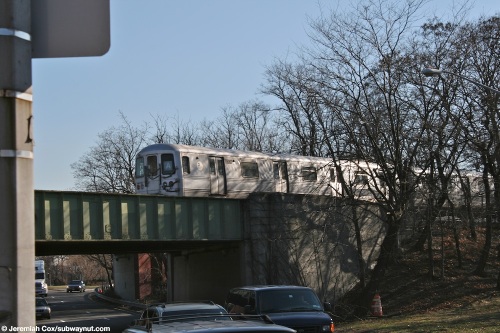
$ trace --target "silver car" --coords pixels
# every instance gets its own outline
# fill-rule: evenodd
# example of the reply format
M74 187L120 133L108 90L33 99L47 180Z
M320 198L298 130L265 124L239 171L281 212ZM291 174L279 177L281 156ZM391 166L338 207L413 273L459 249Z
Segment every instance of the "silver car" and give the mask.
M35 298L36 302L36 318L39 318L44 319L42 318L50 319L51 317L51 309L48 303L45 298L41 297L37 297Z
M184 320L181 318L169 319L159 323L152 323L142 326L138 325L125 329L122 333L140 333L144 332L173 333L225 333L229 332L234 333L254 333L258 332L267 333L296 333L297 331L293 329L275 324L270 320L264 316L252 316L228 315L220 315L222 318L227 316L228 320L208 320L204 315L199 319L191 315Z
M66 291L69 293L74 291L77 292L85 292L85 284L83 281L79 280L73 280L68 283Z

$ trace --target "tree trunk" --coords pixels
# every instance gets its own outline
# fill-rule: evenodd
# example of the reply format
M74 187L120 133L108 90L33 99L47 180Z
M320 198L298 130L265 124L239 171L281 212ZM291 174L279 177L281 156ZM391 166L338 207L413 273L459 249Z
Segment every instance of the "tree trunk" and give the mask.
M414 252L415 251L422 252L425 250L424 246L428 237L429 230L430 226L430 222L429 217L427 217L424 229L422 229L417 240L417 241L413 247Z
M464 198L466 211L467 213L467 218L469 223L470 235L471 239L476 240L477 238L476 225L474 217L472 211L472 197L471 190L470 181L468 177L465 177L465 179L463 182L461 177Z
M487 262L491 248L492 240L492 214L494 214L494 210L492 206L491 199L491 190L489 182L488 173L488 168L485 166L483 173L484 190L485 190L484 197L485 195L486 213L486 223L485 242L479 258L478 264L476 268L473 273L475 275L480 276L484 275Z
M429 221L429 225L427 237L427 241L428 247L427 251L428 255L428 278L432 280L434 276L434 270L433 249L433 243L432 226L430 226L430 219Z
M380 291L379 288L380 284L383 280L388 266L393 261L395 253L394 252L397 246L397 237L400 225L399 221L388 221L388 226L386 234L381 246L380 252L378 258L377 263L366 286L360 294L355 312L355 315L361 317L366 316L367 312L369 309L374 294Z
M457 223L455 213L455 208L454 204L452 200L449 200L448 202L450 206L450 210L452 218L452 226L456 252L457 255L458 265L459 268L462 268L462 257L460 247L460 240L457 228Z
M457 256L458 266L460 268L462 268L463 264L461 251L460 246L460 240L457 228L455 221L453 221L453 230L455 245L456 252Z
M355 235L357 246L358 263L359 269L359 273L358 275L360 287L364 288L366 283L365 278L365 265L363 257L362 240L357 211L356 209L357 207L353 204L351 205L352 209L352 215L355 231Z

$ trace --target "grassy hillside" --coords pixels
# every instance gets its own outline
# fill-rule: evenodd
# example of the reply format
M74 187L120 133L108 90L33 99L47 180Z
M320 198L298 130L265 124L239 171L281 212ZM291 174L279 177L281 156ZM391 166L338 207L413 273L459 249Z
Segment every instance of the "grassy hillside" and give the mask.
M466 306L459 306L442 310L433 310L418 314L368 319L361 321L337 323L335 332L374 333L405 332L409 333L424 332L476 332L495 333L500 331L500 297L493 296L485 299L479 299Z
M481 332L500 332L500 292L496 288L500 264L499 255L497 251L499 230L493 230L493 244L489 256L488 265L484 276L477 276L472 274L484 243L484 231L480 229L477 241L469 240L467 230L463 229L460 238L463 267L458 267L457 253L455 249L455 244L452 237L435 237L434 242L434 278L429 278L428 253L406 252L402 258L390 268L380 290L384 315L382 318L370 318L356 319L340 316L337 321L336 331L341 332ZM350 300L347 298L335 306L339 313L348 313L345 308L349 308Z

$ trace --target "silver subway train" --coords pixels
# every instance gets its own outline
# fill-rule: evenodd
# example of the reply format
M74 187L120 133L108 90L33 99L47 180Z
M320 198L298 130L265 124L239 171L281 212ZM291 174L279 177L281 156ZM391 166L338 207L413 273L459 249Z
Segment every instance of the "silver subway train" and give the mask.
M219 149L173 144L153 144L141 150L137 155L135 173L136 193L141 194L196 197L219 196L230 198L246 198L251 192L274 192L338 196L342 194L341 184L331 159L283 154L275 154L225 149ZM376 172L376 165L367 163L356 163L344 161L340 166L344 177L355 189L359 199L365 199L371 195L369 189L373 178L367 175Z

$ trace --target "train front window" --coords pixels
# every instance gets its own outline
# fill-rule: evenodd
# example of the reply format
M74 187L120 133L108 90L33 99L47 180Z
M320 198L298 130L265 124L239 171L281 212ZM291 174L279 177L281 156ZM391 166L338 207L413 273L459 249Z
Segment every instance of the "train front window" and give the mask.
M156 155L152 155L147 157L147 164L148 172L148 176L152 177L157 176L158 172L158 166L157 157Z
M135 176L138 177L144 177L144 161L143 157L138 157L137 159L136 157L135 172Z
M169 175L175 173L175 167L173 154L162 154L161 156L162 174Z

